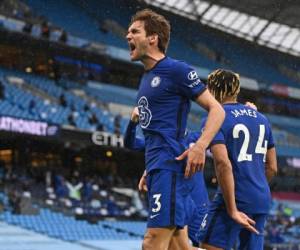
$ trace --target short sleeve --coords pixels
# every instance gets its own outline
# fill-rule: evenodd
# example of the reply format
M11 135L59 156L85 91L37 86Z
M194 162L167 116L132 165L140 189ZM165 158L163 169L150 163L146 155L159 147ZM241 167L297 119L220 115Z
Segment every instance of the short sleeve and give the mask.
M177 86L180 93L184 95L189 99L193 100L202 93L206 90L206 86L203 84L198 75L195 69L183 62L178 62L174 68L175 72L174 76L176 77L175 81L178 85Z
M195 143L199 138L200 136L200 133L198 132L190 132L187 136L186 140L186 144L188 147L191 143Z
M131 121L129 121L124 138L124 145L125 147L130 149L139 151L143 151L145 147L145 143L144 138L140 138L136 136L136 131L137 123L135 123Z
M220 129L215 136L211 142L208 148L209 148L214 145L217 144L226 144L225 141L225 137L223 133L222 129ZM203 132L207 118L208 117L201 119L201 133Z
M222 130L218 130L220 131L216 134L209 147L213 146L211 145L220 144L226 144L225 142L225 138L223 133Z

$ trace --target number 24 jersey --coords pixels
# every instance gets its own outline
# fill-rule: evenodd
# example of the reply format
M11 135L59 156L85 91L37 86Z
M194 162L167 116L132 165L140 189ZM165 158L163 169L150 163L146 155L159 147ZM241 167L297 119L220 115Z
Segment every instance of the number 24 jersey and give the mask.
M251 108L239 103L232 103L223 105L226 115L224 122L220 130L212 141L211 145L221 143L226 145L230 161L231 161L235 184L235 195L238 208L242 211L249 213L268 213L270 208L271 198L270 189L265 174L265 163L267 150L274 147L274 143L270 124L265 116ZM223 202L221 191L219 189L215 198Z

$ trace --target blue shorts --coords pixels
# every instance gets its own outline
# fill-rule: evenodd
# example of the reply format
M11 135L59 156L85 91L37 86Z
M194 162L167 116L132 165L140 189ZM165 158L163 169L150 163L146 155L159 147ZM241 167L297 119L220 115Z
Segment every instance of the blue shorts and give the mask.
M253 233L244 228L240 231L239 238L239 243L238 250L248 249L251 250L263 250L264 240L263 232L265 223L266 223L267 215L265 214L254 214L250 216L252 219L256 221L255 228L260 232L259 236Z
M199 241L225 250L230 250L235 244L239 239L241 248L238 249L257 250L264 250L263 245L264 241L263 232L264 226L267 216L266 214L247 214L249 217L256 221L255 228L261 233L258 235L250 232L243 228L237 223L228 215L225 206L218 207L211 207L207 217L206 215L201 224L201 228L198 235Z
M199 247L200 242L198 237L197 236L201 226L201 224L205 216L207 216L208 212L208 205L203 205L199 207L195 207L191 219L188 224L188 236L191 241L193 246L195 247Z
M183 173L174 172L169 170L160 169L151 171L147 176L148 199L149 205L149 213L147 227L150 228L159 228L170 227L174 226L180 229L187 225L190 216L187 211L189 211L190 207L193 206L193 201L190 196L190 193L193 187L194 182L189 179L185 179Z

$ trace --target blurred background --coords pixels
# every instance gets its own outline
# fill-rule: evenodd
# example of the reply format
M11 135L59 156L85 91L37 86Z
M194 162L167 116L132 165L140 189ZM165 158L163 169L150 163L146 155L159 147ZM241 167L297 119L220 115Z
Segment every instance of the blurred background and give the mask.
M209 72L217 68L231 69L241 75L241 102L252 101L271 121L277 149L279 173L271 183L273 199L271 213L265 228L265 249L295 250L300 249L300 56L300 2L295 0L150 0L1 0L0 6L0 250L61 250L67 247L71 250L113 250L117 249L134 250L141 248L141 241L146 228L147 208L145 195L137 192L138 180L144 169L144 154L126 150L123 146L123 137L135 100L140 77L144 73L141 64L130 62L127 42L125 38L130 17L138 10L149 7L166 16L171 21L172 31L168 55L193 65L204 82ZM198 130L205 111L193 104L188 124L189 129ZM213 194L217 185L211 158L207 157L205 177L209 192Z

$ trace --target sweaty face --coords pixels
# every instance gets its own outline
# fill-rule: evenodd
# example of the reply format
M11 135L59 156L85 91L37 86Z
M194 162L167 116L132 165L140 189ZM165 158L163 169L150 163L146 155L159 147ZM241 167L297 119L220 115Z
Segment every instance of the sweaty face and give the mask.
M142 60L146 55L149 42L146 36L146 32L144 28L144 22L142 21L134 21L130 27L129 27L127 36L126 37L128 42L130 53L130 57L132 61Z

